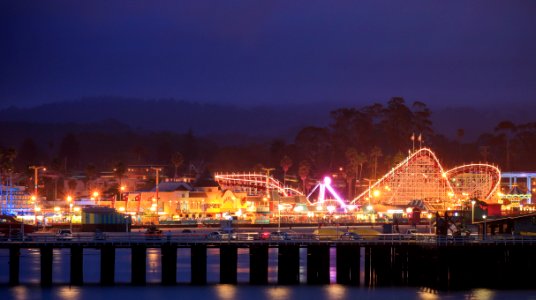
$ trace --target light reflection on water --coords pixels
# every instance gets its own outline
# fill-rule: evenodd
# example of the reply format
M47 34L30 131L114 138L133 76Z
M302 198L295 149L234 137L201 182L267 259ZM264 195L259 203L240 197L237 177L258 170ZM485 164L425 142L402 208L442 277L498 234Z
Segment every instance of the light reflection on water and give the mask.
M129 283L131 280L131 267L130 269L131 261L131 248L117 248L116 251L115 274L115 281L118 283Z
M215 287L216 293L219 299L224 300L232 300L236 299L237 286L228 284L223 284Z
M187 283L191 281L191 269L190 258L191 252L190 248L179 248L177 251L177 282L182 283Z
M68 284L70 280L70 276L69 272L70 268L70 249L61 248L59 249L53 249L53 282L61 283L64 284Z
M160 248L148 248L146 251L147 258L146 259L146 281L149 283L159 283L161 280L161 253Z
M324 286L325 293L329 294L331 300L332 299L337 300L342 299L346 299L347 295L347 290L344 286L335 284L331 284L333 285L328 285Z
M288 299L292 299L291 296L291 288L286 286L283 286L279 287L273 287L266 290L265 295L267 295L268 299L281 300Z
M39 249L29 248L31 249L20 249L20 283L27 283L38 284L40 281L40 253Z
M271 300L304 299L310 300L317 299L335 300L354 299L387 299L400 300L413 299L417 300L428 299L477 299L490 300L535 299L534 291L496 291L480 289L462 292L438 293L423 291L418 288L386 288L368 289L356 287L351 287L334 284L325 286L261 286L239 285L216 285L200 286L182 285L173 287L157 286L140 287L136 286L124 286L104 287L89 285L81 287L55 286L51 288L42 288L30 286L20 286L0 289L0 299L5 300L18 299L22 300L31 299L91 300L100 299L133 299L137 300L152 299L238 300Z
M100 250L92 248L83 248L83 278L84 282L89 283L100 283ZM70 251L68 256L62 258L66 259L70 259Z
M74 289L67 286L62 286L57 289L57 294L59 298L67 300L74 300L79 299L81 298L82 290L76 288Z

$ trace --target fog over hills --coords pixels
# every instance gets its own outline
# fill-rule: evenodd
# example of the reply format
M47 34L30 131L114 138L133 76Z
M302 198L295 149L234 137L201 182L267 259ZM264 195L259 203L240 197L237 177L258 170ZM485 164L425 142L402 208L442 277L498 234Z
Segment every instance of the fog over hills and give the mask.
M71 101L49 103L34 107L10 107L0 110L0 122L10 122L15 127L17 122L47 124L56 124L56 126L48 126L48 130L64 131L70 129L60 126L67 123L72 130L105 131L126 130L129 126L131 130L153 131L168 131L182 133L192 130L194 134L235 143L255 141L277 138L292 140L298 131L305 126L327 126L330 122L330 110L351 106L331 103L304 106L291 104L283 106L248 107L244 108L230 105L201 103L170 99L148 100L114 97L97 97ZM433 126L436 132L454 138L457 128L464 128L466 141L472 141L485 132L491 132L497 123L503 120L510 120L515 123L529 122L536 120L533 115L536 105L509 107L503 107L431 107ZM410 107L411 101L406 100L406 104ZM355 105L360 108L365 105Z

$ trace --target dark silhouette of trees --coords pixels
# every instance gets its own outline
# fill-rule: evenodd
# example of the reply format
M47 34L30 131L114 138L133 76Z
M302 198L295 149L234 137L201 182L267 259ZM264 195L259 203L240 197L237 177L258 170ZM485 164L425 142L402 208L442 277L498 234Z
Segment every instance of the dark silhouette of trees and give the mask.
M292 159L288 156L286 155L284 155L280 162L280 165L283 171L283 185L286 186L286 178L288 170L289 170L293 163Z
M409 138L415 130L414 121L414 116L411 110L406 106L403 98L397 97L393 97L387 104L384 110L381 124L386 140L390 146L389 148L394 152L407 149L408 141Z
M197 158L198 152L198 141L193 132L193 130L189 129L184 138L183 154L185 159L185 163L188 164L194 163Z
M331 142L329 131L325 128L313 127L306 127L297 134L295 141L298 155L302 160L306 160L310 163L309 168L314 168L315 171L322 173L329 171L331 164L331 155L332 151Z
M178 170L182 165L184 161L184 159L183 155L179 152L177 150L172 156L171 160L174 167L174 178L177 178L178 176Z
M373 171L372 174L374 179L378 178L377 177L378 161L379 158L383 156L383 153L380 147L376 146L374 146L371 150L370 154L370 158L372 162L372 164L371 166Z
M311 166L310 162L306 160L302 160L299 165L298 170L298 174L301 180L302 180L303 188L303 193L306 194L307 194L307 180L309 176L311 168Z
M354 196L355 188L354 190L355 185L355 181L359 179L359 174L360 168L364 162L364 159L358 152L355 148L348 148L345 153L346 161L347 162L345 167L347 183L347 189L348 197L351 198Z
M289 183L306 190L308 182L339 171L339 167L344 167L344 175L333 180L346 180L349 195L355 194L354 182L367 178L377 178L407 156L407 152L412 146L411 135L422 136L426 145L434 150L446 168L465 162L482 161L498 165L502 170L536 169L536 158L533 151L536 147L536 122L515 125L512 121L499 122L493 131L481 134L475 142L468 141L468 129L460 128L447 137L434 132L431 120L432 112L424 102L416 101L410 104L400 97L395 97L385 102L357 107L341 107L330 112L328 126L306 126L297 129L293 137L275 137L268 139L260 137L244 140L235 136L218 136L212 139L195 136L192 129L182 133L158 131L146 132L108 121L102 124L33 126L16 133L4 131L2 143L10 142L13 136L21 136L8 147L18 149L14 167L6 168L4 158L1 176L5 180L8 169L26 172L29 164L48 165L58 179L49 178L45 184L47 188L74 171L84 171L83 167L92 164L95 170L107 170L119 160L125 166L135 164L167 164L171 175L178 176L181 170L190 172L190 176L200 172L207 166L214 170L225 172L252 171L257 163L265 167L279 167L274 175L283 178L284 183ZM92 177L86 168L87 187L91 188ZM57 193L47 189L47 197L53 199ZM302 182L290 183L291 176L297 176ZM177 152L182 154L182 163L175 156ZM26 133L36 131L34 136ZM40 137L41 133L46 133L46 137Z
M500 138L504 140L505 146L505 165L507 169L511 169L511 162L510 158L511 154L511 149L510 145L513 134L515 133L517 128L515 124L510 121L501 121L495 128L495 132L499 134Z
M17 151L13 148L0 148L0 184L12 185L12 175L15 171L15 167L14 162L17 156Z
M77 138L73 133L69 133L62 139L59 150L58 156L63 163L63 170L68 171L77 167L79 162L80 152L80 145Z
M132 148L132 153L134 156L134 161L136 164L140 164L146 160L147 158L147 149L142 145L138 145L140 144L136 145Z
M18 155L16 161L16 165L18 169L26 169L30 165L39 164L39 150L37 145L32 138L26 138L22 143L18 151Z
M85 169L85 173L86 177L85 176L86 182L86 187L88 191L89 195L91 195L91 187L93 180L95 180L97 178L98 172L96 166L93 164L88 164Z
M425 103L419 101L415 101L412 105L414 120L413 128L416 133L422 134L422 139L429 139L434 133L432 125L431 116L431 110L427 107Z

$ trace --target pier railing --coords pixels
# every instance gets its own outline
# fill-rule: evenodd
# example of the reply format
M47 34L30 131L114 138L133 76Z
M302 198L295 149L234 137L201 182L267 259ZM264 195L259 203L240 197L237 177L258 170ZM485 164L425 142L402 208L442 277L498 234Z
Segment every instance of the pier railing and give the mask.
M337 235L318 235L307 233L293 233L284 237L270 238L264 238L257 233L238 233L232 238L228 236L224 238L211 238L207 233L195 233L187 234L181 233L147 234L137 232L127 233L114 232L97 235L90 233L75 233L70 236L58 236L53 234L43 233L14 238L0 237L0 247L6 248L12 243L45 244L65 245L90 243L95 244L120 244L127 245L131 243L144 243L157 245L162 244L215 244L227 243L244 244L276 244L280 243L287 244L346 244L373 245L395 245L418 244L443 245L470 245L474 244L497 245L513 245L536 244L536 236L510 235L491 235L485 236L481 235L461 236L440 236L432 234L394 234L362 235L355 239L344 239Z

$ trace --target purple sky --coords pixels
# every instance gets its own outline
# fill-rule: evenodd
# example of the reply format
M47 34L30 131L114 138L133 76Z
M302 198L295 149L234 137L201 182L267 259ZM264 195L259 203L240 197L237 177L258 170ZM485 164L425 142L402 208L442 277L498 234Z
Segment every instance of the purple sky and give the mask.
M381 1L300 1L276 0L254 1L114 1L106 0L70 1L4 1L0 3L0 107L12 104L26 106L55 101L106 95L147 98L170 97L187 100L252 105L271 103L292 103L301 104L331 101L343 104L368 104L374 101L384 102L393 96L403 96L409 101L419 100L437 106L536 101L536 1L454 1Z

